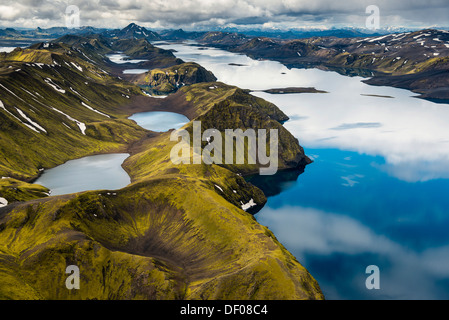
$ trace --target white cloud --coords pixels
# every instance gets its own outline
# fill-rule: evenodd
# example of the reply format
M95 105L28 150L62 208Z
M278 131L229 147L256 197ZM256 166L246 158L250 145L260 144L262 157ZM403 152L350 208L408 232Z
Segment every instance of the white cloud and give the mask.
M240 24L253 24L270 26L272 23L278 27L290 27L319 24L329 25L340 24L363 24L366 18L365 9L368 4L375 4L379 6L381 13L381 20L383 24L393 23L397 24L410 23L425 25L436 24L446 24L448 12L447 1L441 0L427 1L424 5L423 1L400 1L372 0L368 1L352 0L343 2L331 0L285 0L281 1L255 0L192 0L176 1L154 0L98 0L94 1L82 0L70 1L70 5L76 5L80 8L82 24L100 27L122 27L131 22L136 22L146 26L159 25L166 28L173 27L196 28L230 24L236 21ZM0 9L0 18L5 26L22 26L21 22L25 19L37 22L47 22L46 26L61 26L67 2L60 0L3 0Z
M20 5L0 5L0 19L3 20L12 20L18 17L21 12Z

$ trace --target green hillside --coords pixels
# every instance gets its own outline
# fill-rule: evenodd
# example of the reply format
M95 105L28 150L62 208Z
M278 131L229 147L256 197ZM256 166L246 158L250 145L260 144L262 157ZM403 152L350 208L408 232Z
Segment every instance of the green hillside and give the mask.
M0 62L0 111L2 118L0 125L0 175L27 180L37 176L39 169L53 167L70 159L81 157L89 154L110 152L123 149L126 143L140 138L146 133L133 122L126 119L127 114L120 108L129 101L131 95L141 94L140 89L107 74L93 64L80 58L78 54L66 47L58 45L51 45L57 47L51 51L43 49L18 49L5 56Z
M301 264L279 243L271 232L243 210L248 202L264 205L266 198L262 191L244 180L242 175L255 171L261 165L175 165L170 160L170 151L177 142L170 140L171 132L156 134L143 129L127 118L137 102L142 109L151 110L157 107L186 114L192 120L201 120L208 128L275 128L279 130L281 168L302 168L309 162L298 142L281 124L287 117L277 107L238 88L215 82L193 84L182 88L163 101L145 96L140 88L122 80L104 70L97 59L110 50L103 44L95 52L95 42L85 50L60 42L12 52L0 61L0 136L0 175L8 178L0 180L0 197L7 198L9 205L0 208L0 299L323 299L319 285ZM123 165L133 183L120 190L99 190L67 195L47 197L47 189L26 183L38 175L41 168L50 168L69 160L87 155L125 150L132 154ZM68 290L65 286L65 267L76 264L80 269L80 290ZM190 131L191 122L184 127Z

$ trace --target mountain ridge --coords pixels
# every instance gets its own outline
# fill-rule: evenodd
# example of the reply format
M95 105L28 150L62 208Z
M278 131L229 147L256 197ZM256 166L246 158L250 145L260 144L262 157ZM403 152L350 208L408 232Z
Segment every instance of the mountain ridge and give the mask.
M169 160L170 152L176 142L170 141L171 132L157 133L142 129L126 117L135 112L151 110L151 104L161 100L146 96L143 90L118 76L124 67L115 66L105 55L121 48L132 57L147 57L147 65L170 64L181 67L183 62L164 51L155 49L144 39L122 39L118 46L97 36L67 38L41 43L0 56L1 139L4 162L0 162L0 173L6 177L0 180L0 195L8 197L8 204L0 208L0 299L322 299L323 295L316 281L300 263L283 247L266 227L261 226L245 208L244 204L254 202L261 205L266 201L265 195L236 172L218 165L175 165ZM131 185L119 190L98 190L60 196L49 196L48 189L26 184L44 169L58 165L69 159L99 153L120 151L132 154L123 165L132 180ZM185 85L173 95L184 100L185 110L192 120L201 116L214 127L221 121L210 112L221 107L216 94L221 96L220 101L226 104L229 126L240 127L241 110L251 110L251 119L260 121L260 125L280 126L279 122L267 117L286 118L277 107L257 98L251 98L247 92L215 82ZM82 273L81 289L73 291L65 289L65 269L68 263L79 266ZM297 141L285 132L280 138L296 147L295 151L305 157ZM294 155L283 153L287 162L300 160ZM288 164L293 167L306 164L297 162ZM237 167L233 170L245 172L245 167ZM204 97L200 102L191 96ZM172 110L173 106L165 106L165 110ZM212 93L211 86L218 87Z
M226 32L225 33L215 32L207 34L197 40L201 45L212 46L238 53L243 53L254 59L261 59L276 60L290 67L309 68L314 67L342 72L346 75L357 74L373 78L364 80L369 84L378 85L389 85L411 90L424 98L437 99L448 99L449 78L443 74L449 70L449 31L444 30L426 29L424 30L358 38L317 37L302 39L276 39L265 37L245 37Z

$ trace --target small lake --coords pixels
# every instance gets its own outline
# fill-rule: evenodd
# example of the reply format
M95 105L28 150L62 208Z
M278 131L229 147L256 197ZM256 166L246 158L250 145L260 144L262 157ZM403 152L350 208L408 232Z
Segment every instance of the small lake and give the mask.
M108 189L112 190L124 188L131 183L130 178L121 165L130 154L104 154L84 157L79 159L69 161L61 165L51 169L46 170L34 183L44 186L51 190L51 195L54 196L92 190ZM135 114L128 118L133 120L143 128L157 132L164 132L173 129L177 129L189 122L189 119L183 115L171 112L144 112Z
M130 59L130 57L126 55L122 52L116 52L118 53L107 54L106 57L112 62L116 64L138 64L144 62L149 60L134 59ZM149 71L149 69L138 68L134 68L132 69L128 69L122 70L123 74L141 74Z
M142 74L149 71L149 69L127 69L123 71L123 74Z
M130 59L130 57L121 52L116 52L118 53L107 54L106 57L114 63L118 64L122 64L129 63L134 64L147 61L149 60Z
M163 132L167 131L171 129L179 129L190 121L187 117L181 114L171 112L156 111L152 112L143 112L132 115L129 119L133 120L140 126L148 130L159 132Z
M284 125L299 141L314 162L306 168L304 173L281 172L274 176L251 180L254 184L259 185L268 196L268 202L255 217L261 224L269 227L280 241L316 278L327 299L449 299L449 198L447 194L449 187L449 105L415 98L411 91L388 87L367 86L359 76L344 76L337 73L315 69L290 69L278 62L253 60L246 56L212 48L202 48L189 41L187 44L171 43L160 44L160 48L177 50L173 54L185 61L195 61L214 73L219 81L252 90L293 87L314 87L329 93L273 94L258 91L252 94L274 103L291 118ZM367 265L378 265L380 272L380 290L368 290L365 285Z
M129 154L106 154L91 156L69 161L64 164L51 169L45 170L43 174L33 183L41 185L51 189L51 196L67 194L91 190L109 189L110 190L120 189L130 184L131 182L130 178L126 172L121 166L125 159L129 157Z

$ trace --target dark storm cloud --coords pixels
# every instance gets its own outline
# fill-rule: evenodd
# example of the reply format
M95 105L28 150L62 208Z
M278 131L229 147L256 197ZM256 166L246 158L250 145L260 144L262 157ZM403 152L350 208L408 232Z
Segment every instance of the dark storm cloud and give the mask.
M228 20L232 23L239 25L252 25L263 24L265 23L274 20L267 17L243 17L245 18L232 19Z

